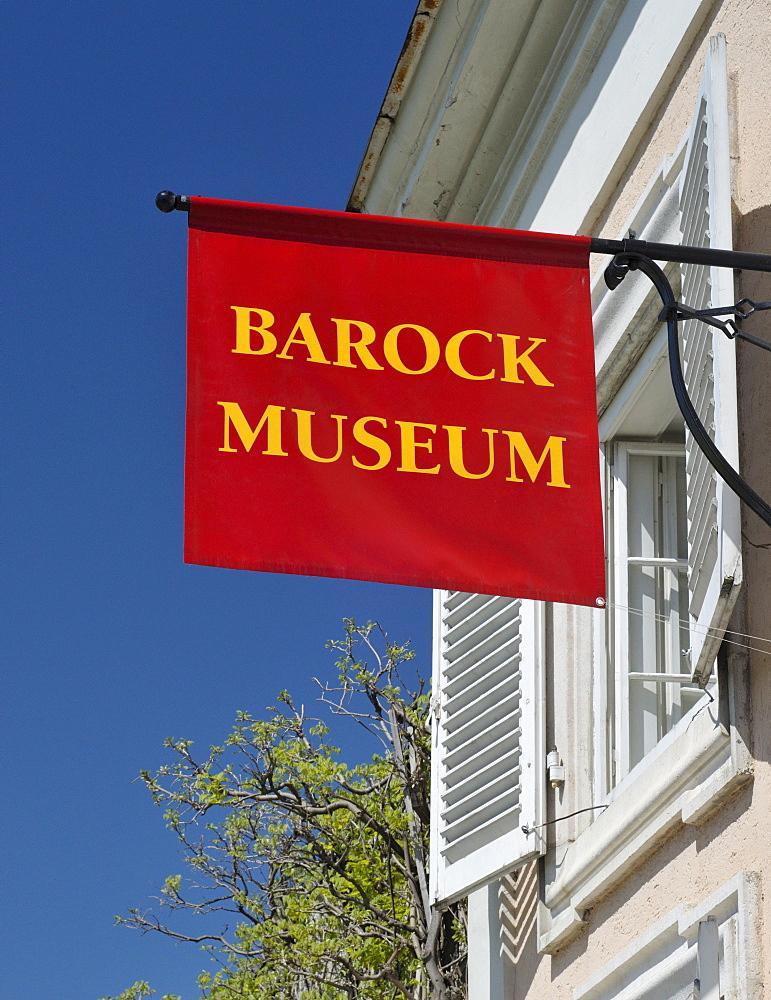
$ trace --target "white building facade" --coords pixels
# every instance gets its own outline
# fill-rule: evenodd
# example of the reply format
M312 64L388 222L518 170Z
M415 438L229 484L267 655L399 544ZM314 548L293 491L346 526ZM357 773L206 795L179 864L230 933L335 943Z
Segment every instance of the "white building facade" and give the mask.
M643 274L631 274L611 293L601 277L607 258L592 257L595 346L609 604L603 610L444 592L435 598L432 892L438 904L469 895L469 1000L760 998L771 951L766 897L771 864L771 531L724 486L687 432L672 390L660 298ZM351 211L619 239L632 232L642 240L771 253L771 0L421 0L351 196ZM727 339L721 331L691 321L681 324L681 347L689 393L717 445L762 496L771 497L766 427L771 419L771 358L759 348ZM696 309L771 298L771 275L668 263L663 265L680 301ZM761 314L746 323L754 334L771 336L771 323Z

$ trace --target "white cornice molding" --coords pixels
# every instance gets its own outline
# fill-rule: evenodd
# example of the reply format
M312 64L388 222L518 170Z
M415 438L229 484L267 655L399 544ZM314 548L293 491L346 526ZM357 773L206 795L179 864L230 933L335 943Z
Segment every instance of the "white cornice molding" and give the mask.
M578 100L628 0L583 0L567 7L569 12L557 44L551 51L538 53L540 65L529 66L531 96L495 174L479 204L475 219L480 224L496 226L510 225L502 219L518 218L526 199ZM512 91L522 87L520 67L518 62L513 68L505 90ZM466 200L474 201L470 191L473 180L467 183L462 193ZM473 178L476 164L472 162L469 176Z
M712 705L707 704L687 715L613 791L607 807L567 850L557 877L544 886L543 902L539 909L539 951L553 953L585 926L582 914L615 886L655 848L682 824L698 825L708 817L724 799L752 777L752 760L735 730L725 731Z
M369 178L362 210L375 214L404 215L422 218L444 218L469 160L473 156L511 68L522 50L533 45L530 29L535 19L551 15L552 31L558 30L565 8L564 0L455 0L438 8L431 34L401 98L399 112L376 157L370 157L367 166Z
M575 92L570 110L559 107L560 122L557 128L547 117L539 124L533 146L538 161L536 171L512 175L507 188L501 190L499 208L491 223L510 227L570 233L587 231L623 173L632 151L636 147L673 82L684 52L690 47L708 11L715 5L712 0L627 0L601 51L595 52L593 68L584 85ZM595 32L587 37L588 44L595 45ZM576 51L573 64L579 65L581 53Z
M682 54L691 44L715 0L573 0L456 0L435 10L432 32L400 95L397 118L375 129L366 160L367 182L359 208L367 212L569 233L581 232L594 222L599 207L617 182L630 155L670 87Z

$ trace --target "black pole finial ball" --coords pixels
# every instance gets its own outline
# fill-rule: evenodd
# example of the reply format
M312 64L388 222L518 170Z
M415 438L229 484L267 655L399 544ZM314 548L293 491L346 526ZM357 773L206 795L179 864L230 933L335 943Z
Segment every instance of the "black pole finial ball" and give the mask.
M177 197L172 191L164 190L157 194L155 201L157 208L164 213L169 213L175 210L176 207Z

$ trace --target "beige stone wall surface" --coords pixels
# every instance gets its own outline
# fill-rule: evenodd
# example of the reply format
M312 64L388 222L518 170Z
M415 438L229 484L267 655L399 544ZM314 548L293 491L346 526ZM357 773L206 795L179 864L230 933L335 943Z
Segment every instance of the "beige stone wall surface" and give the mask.
M762 887L771 880L771 656L759 650L761 643L748 638L749 650L737 646L729 664L738 726L754 757L754 779L698 826L681 826L587 914L585 928L553 956L535 954L536 929L532 921L526 929L530 939L518 941L520 957L513 994L516 1000L569 1000L575 987L629 945L633 939L678 905L695 906L742 870L759 872ZM676 151L692 117L709 37L721 31L726 37L731 96L735 249L771 254L771 0L725 0L714 4L663 102L658 107L615 192L588 231L611 239L624 235L622 227L663 157ZM738 374L742 473L762 495L771 499L771 356L757 347L738 344ZM771 637L771 531L753 513L743 511L745 585L731 628L757 637ZM757 300L771 300L771 275L745 273L737 276L737 298L745 295ZM771 893L763 899L760 938L765 967L771 966ZM771 312L753 319L747 328L771 341Z
M439 5L423 0L418 15L434 22L428 42L406 56L413 83L398 79L387 100L369 161L365 211L399 214L501 225L484 194L504 167L514 128L537 97L544 46L536 41L557 30L562 2L572 16L602 8L585 0L521 0L516 19L507 0L457 0ZM758 872L762 890L771 878L771 659L758 640L748 639L749 649L735 645L728 665L733 713L739 735L754 757L754 778L697 825L679 825L606 895L594 901L582 927L553 956L538 953L538 879L550 881L566 848L592 821L586 813L560 824L558 845L543 862L527 866L503 884L505 953L517 964L512 986L507 976L506 1000L572 1000L574 989L677 906L695 907L741 871ZM732 138L735 249L771 253L771 0L707 0L693 7L699 27L692 42L678 48L671 84L647 108L648 122L619 172L617 163L608 177L621 177L604 205L593 205L577 232L614 239L625 236L625 224L661 163L678 149L692 118L710 36L726 35ZM737 345L741 472L760 494L771 500L771 354L741 343ZM570 762L568 781L550 800L550 817L557 802L562 813L587 806L592 769L591 692L553 673L548 680L561 695L548 706L547 733ZM749 511L743 510L743 588L730 627L739 633L771 639L771 530ZM592 655L584 612L555 615L550 640L587 661ZM771 301L771 276L748 272L737 275L736 296ZM771 966L771 893L761 904L760 940L766 966ZM604 8L609 32L616 18L645 9L642 0L608 0ZM513 88L505 89L510 62L524 36L536 40L524 51ZM747 329L771 340L770 311L750 320ZM558 114L541 138L546 141L563 126ZM506 202L506 185L489 196ZM465 176L469 153L475 149L478 156ZM591 267L600 269L608 258L595 256ZM489 126L480 145L479 134L489 112ZM534 77L530 90L521 75L527 70ZM510 149L514 165L521 147ZM684 0L670 0L673 10Z

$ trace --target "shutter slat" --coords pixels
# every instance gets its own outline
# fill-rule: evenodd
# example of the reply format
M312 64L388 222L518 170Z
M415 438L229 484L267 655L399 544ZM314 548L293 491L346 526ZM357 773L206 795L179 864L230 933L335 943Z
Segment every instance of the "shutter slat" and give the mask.
M688 526L688 539L689 545L697 554L697 559L704 556L701 550L701 539L705 533L711 530L710 525L717 520L717 502L714 489L709 489L709 484L706 480L701 491L695 490L693 494L695 501L693 505L693 519ZM697 560L696 565L700 565Z
M516 764L504 774L487 774L483 781L476 782L472 788L467 781L466 794L455 796L454 801L445 809L445 840L451 839L455 834L451 833L467 822L477 812L484 813L492 802L497 802L500 796L507 796L513 801L518 801L518 793L512 795L511 784L511 777L520 771Z
M461 631L457 628L445 637L446 656L448 664L453 663L468 652L477 657L481 650L488 651L495 648L498 634L507 629L511 631L515 628L518 616L512 614L512 608L510 607L494 608L489 617L482 621L470 620L467 629Z
M444 672L446 677L454 679L469 670L476 670L483 665L489 669L519 655L518 645L519 641L519 618L503 622L496 632L483 636L478 636L476 644L470 644L464 651L453 657L456 650L446 649L446 667Z
M494 813L488 818L476 817L477 827L451 844L445 844L438 850L445 864L463 860L478 849L478 840L483 837L488 843L493 843L499 838L503 838L513 829L519 826L522 813L520 808L516 806L506 807L505 802L496 803ZM531 853L525 860L506 866L503 870L512 870L538 854ZM473 887L476 888L492 880L492 878L473 883ZM456 897L462 893L455 893ZM500 869L497 874L501 874Z
M453 763L465 759L476 751L477 747L484 742L496 740L503 737L506 733L518 728L520 723L520 716L518 698L516 704L510 705L509 710L504 713L496 712L496 717L491 719L485 718L483 725L478 719L469 723L453 733L448 733L444 742L448 759Z
M521 729L515 729L505 737L495 742L491 742L486 750L476 753L464 763L453 769L457 771L454 785L445 791L444 799L447 803L454 805L461 800L468 800L471 794L470 790L503 775L516 766L516 759L520 753L519 739L521 735Z
M503 682L489 691L485 691L480 697L474 699L472 691L466 692L468 702L462 705L448 704L446 708L448 737L451 733L457 737L465 732L476 733L480 731L482 725L480 721L483 716L489 721L485 725L489 726L500 718L517 712L521 693L514 689L509 676Z
M454 641L454 631L458 625L466 633L485 623L496 612L510 606L512 602L510 598L492 597L485 595L472 595L470 599L462 602L453 612L446 615L444 619L447 629L445 640L451 643Z
M483 661L484 673L483 677L479 677L480 691L490 690L508 682L514 673L518 672L520 661L518 649L516 655L507 655L504 651L500 657L489 656ZM453 704L453 711L457 710L454 706L461 706L476 700L477 696L468 683L468 673L465 672L446 679L445 694L447 705ZM474 669L472 664L468 669Z
M498 787L496 795L482 801L476 809L464 812L457 822L446 825L443 837L446 846L451 846L461 838L476 835L477 848L480 842L485 840L485 833L499 827L502 818L507 815L519 815L521 807L517 795L512 795L510 789ZM513 777L520 777L517 769Z
M502 729L496 734L487 729L484 737L475 742L463 744L445 751L445 770L441 780L444 792L448 794L455 783L460 783L476 769L481 772L493 758L493 751L501 757L518 752L519 741L521 737L521 718L512 718L510 727Z
M513 868L541 852L540 841L521 832L523 808L529 816L540 815L542 767L534 767L534 749L542 744L542 704L540 692L540 667L535 655L536 604L507 598L444 592L437 595L434 684L438 688L439 714L435 724L432 788L431 882L433 898L445 903L500 874L503 856ZM499 842L507 844L505 853L494 846Z
M689 481L689 489L693 497L701 500L710 493L714 494L714 470L703 454L691 442L691 447L687 448L686 454L687 470Z
M460 608L464 605L474 606L489 599L488 595L483 595L451 591L443 591L443 606L448 614L449 613ZM443 620L446 620L446 615Z

